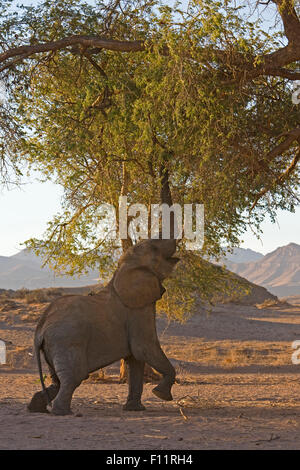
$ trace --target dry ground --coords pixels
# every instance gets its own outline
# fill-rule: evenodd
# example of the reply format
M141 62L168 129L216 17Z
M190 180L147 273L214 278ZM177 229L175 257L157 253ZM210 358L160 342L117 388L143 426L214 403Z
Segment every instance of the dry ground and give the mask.
M158 331L164 350L177 369L179 382L173 388L174 401L170 403L161 402L150 392L154 384L145 384L143 400L147 409L143 412L122 412L122 404L126 400L127 386L118 384L118 363L106 369L107 381L103 383L90 379L82 384L75 393L73 401L73 415L65 417L28 413L25 407L34 392L41 389L34 360L32 356L32 343L34 328L43 307L39 304L27 305L21 301L0 303L0 339L7 341L8 356L6 365L0 365L0 449L151 449L155 450L178 449L300 449L300 366L291 363L292 341L300 338L300 307L284 305L264 309L230 304L216 306L210 315L199 314L183 325L176 323L168 324L165 319L158 318Z

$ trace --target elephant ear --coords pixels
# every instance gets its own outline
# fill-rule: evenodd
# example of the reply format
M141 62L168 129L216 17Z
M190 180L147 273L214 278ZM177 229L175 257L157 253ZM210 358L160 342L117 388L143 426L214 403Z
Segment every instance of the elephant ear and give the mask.
M143 267L129 267L125 265L121 266L116 274L113 285L119 297L125 305L131 308L140 308L155 302L160 299L164 291L157 277L149 270Z

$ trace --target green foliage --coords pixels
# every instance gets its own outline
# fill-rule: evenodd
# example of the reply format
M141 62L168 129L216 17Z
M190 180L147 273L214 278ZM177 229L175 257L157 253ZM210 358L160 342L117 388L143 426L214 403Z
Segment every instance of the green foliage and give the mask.
M210 310L212 305L216 302L222 301L223 299L233 297L238 300L251 292L249 283L229 272L222 266L215 265L203 259L198 253L192 252L184 252L184 249L181 255L181 260L171 278L165 281L166 292L162 299L158 302L157 307L158 313L166 313L168 317L178 321L183 322L198 310Z
M298 200L294 193L300 183L297 169L285 178L279 178L292 161L295 146L272 158L267 155L283 138L284 133L299 125L299 111L291 100L291 90L285 78L263 76L244 81L245 65L250 56L258 65L262 54L275 51L281 34L268 35L262 30L259 21L249 22L243 18L241 8L210 0L193 0L185 12L179 2L174 7L147 0L107 3L96 1L94 6L79 0L47 1L3 15L0 26L0 37L8 46L57 40L72 35L104 36L114 39L145 40L146 46L144 52L124 53L102 50L96 53L76 47L38 55L13 65L5 77L9 95L5 121L15 138L3 147L5 152L10 151L10 161L16 166L25 163L42 174L45 180L52 179L64 188L63 212L50 221L43 240L30 239L26 245L45 255L45 259L54 269L74 274L96 265L104 276L115 267L117 243L109 239L110 226L98 231L104 216L99 210L99 204L108 203L118 206L118 199L124 188L129 203L138 202L146 204L159 203L160 169L162 164L168 169L173 200L178 203L205 203L205 244L200 256L220 256L223 245L236 246L250 222L256 231L267 213L274 219L277 208L293 210ZM195 304L195 290L205 300L211 299L214 290L229 287L221 268L217 273L197 255L188 254L183 257L182 268L178 268L178 279L171 280L165 309L177 311L180 318ZM256 205L257 197L266 187L266 192ZM7 2L1 2L0 7L4 8Z

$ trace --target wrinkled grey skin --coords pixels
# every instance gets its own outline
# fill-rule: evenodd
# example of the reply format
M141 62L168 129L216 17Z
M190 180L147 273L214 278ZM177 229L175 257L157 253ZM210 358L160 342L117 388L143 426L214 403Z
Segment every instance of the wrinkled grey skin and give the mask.
M129 374L129 393L124 409L129 410L144 410L141 400L143 385L143 374L145 362L161 373L163 377L160 383L153 389L153 393L159 398L167 401L172 400L171 388L175 380L175 370L161 349L157 336L155 320L155 302L165 293L161 283L171 272L179 258L172 258L176 248L175 240L145 240L129 249L121 259L117 270L108 285L92 296L70 295L60 297L49 305L38 323L35 334L35 348L43 390L35 394L27 408L33 412L47 412L47 405L53 401L51 412L56 415L66 415L71 413L71 401L73 393L83 380L92 372L124 358L128 364ZM41 369L40 350L42 350L49 367L52 383L49 387L45 388Z

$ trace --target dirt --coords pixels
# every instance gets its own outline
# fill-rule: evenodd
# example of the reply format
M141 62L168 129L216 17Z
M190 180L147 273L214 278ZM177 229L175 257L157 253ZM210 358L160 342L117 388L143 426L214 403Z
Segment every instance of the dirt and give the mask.
M147 383L144 387L143 400L146 410L141 412L130 412L121 410L127 394L127 384L119 384L117 363L106 369L104 380L94 376L83 383L75 392L72 404L73 415L64 417L28 412L26 406L32 396L40 387L35 361L32 354L32 342L35 325L44 307L40 304L27 305L22 301L16 301L12 304L0 304L0 339L7 342L7 364L0 366L0 449L52 449L161 450L176 449L180 450L213 449L300 449L300 365L292 364L292 342L300 338L300 306L284 304L263 309L254 307L229 304L216 306L210 314L199 313L184 324L169 323L163 317L157 320L159 336L164 350L176 368L178 381L173 388L174 402L162 402L151 393L154 384Z

